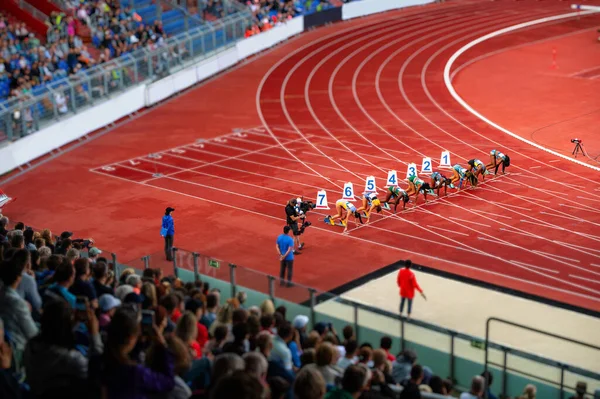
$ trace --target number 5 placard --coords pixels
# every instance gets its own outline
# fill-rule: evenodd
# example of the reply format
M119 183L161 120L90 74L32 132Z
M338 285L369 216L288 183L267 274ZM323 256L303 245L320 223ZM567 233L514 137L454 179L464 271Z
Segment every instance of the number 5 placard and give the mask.
M317 194L317 201L315 210L316 209L330 209L328 205L327 196L327 194L325 190L319 190Z
M366 178L365 187L365 192L368 193L373 193L377 191L376 187L375 180L374 176L370 176Z

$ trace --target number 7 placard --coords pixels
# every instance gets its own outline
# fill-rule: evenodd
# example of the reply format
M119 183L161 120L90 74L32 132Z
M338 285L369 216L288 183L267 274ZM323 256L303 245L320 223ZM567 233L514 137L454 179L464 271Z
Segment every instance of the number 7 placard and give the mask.
M315 210L316 209L330 209L328 205L327 196L327 194L325 190L319 190L317 194L317 201Z

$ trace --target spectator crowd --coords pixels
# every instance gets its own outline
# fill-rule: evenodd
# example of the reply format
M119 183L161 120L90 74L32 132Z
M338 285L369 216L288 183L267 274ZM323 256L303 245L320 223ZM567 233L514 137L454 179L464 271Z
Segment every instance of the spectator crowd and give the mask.
M92 66L95 62L80 38L75 35L74 30L65 30L63 35L58 27L49 30L48 40L44 45L34 33L29 31L26 25L12 20L0 13L0 97L25 97L32 94L32 89L45 83L76 73L79 69ZM72 26L72 17L61 20L60 25Z
M447 396L453 392L453 382L435 374L430 367L420 365L415 352L408 348L396 356L391 353L392 338L383 336L378 344L357 341L353 327L348 324L340 336L331 323L319 322L309 329L309 316L297 315L290 321L285 306L275 307L270 299L257 306L248 306L246 293L238 292L234 298L223 298L219 290L202 281L184 282L173 276L164 276L160 270L147 269L139 276L132 268L115 275L113 267L96 247L93 239L75 239L71 232L63 232L56 240L48 229L37 232L19 222L10 230L8 218L0 217L0 398L234 398L238 399L281 398L310 399L390 398L415 399L431 393ZM485 382L492 387L491 373L474 377L470 391L461 394L460 399L483 398ZM527 385L522 399L535 399L535 387Z

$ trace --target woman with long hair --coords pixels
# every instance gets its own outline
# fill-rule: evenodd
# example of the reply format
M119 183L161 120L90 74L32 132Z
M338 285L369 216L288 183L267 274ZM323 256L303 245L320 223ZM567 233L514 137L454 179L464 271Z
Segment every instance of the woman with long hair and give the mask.
M140 317L137 311L127 307L122 307L115 313L107 330L107 338L102 376L103 389L107 399L116 398L146 398L148 394L170 392L175 386L173 357L169 351L162 333L166 324L166 317L159 326L154 325L146 332L155 343L154 362L160 365L160 373L135 362L130 356L136 345L141 334Z
M41 329L40 334L29 341L26 347L23 360L27 377L27 382L34 396L40 398L50 398L54 397L67 398L75 398L86 397L89 392L87 383L88 375L88 357L75 349L75 343L73 310L65 300L55 300L49 302L44 306L41 318ZM101 354L102 348L98 322L92 310L88 306L87 313L87 327L91 338L89 349L90 356Z
M191 312L187 311L178 319L174 334L183 341L187 346L193 359L198 359L202 357L202 350L196 339L198 333L196 316Z

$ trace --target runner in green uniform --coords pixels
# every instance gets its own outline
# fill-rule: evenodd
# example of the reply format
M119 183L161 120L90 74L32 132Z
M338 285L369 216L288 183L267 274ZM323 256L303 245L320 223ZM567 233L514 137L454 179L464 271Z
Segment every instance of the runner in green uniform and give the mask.
M427 194L431 195L436 196L434 191L429 184L423 181L416 176L409 176L409 186L406 192L409 196L415 194L415 206L417 205L418 197L418 193L422 192L426 203L427 201Z
M407 209L406 208L406 204L409 200L409 197L406 192L402 189L396 186L389 186L387 191L385 200L381 202L388 207L385 209L389 209L389 203L393 198L394 210L394 214L396 211L400 200L402 197L403 205L403 210Z

